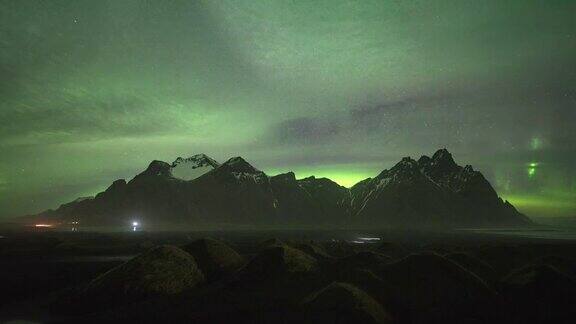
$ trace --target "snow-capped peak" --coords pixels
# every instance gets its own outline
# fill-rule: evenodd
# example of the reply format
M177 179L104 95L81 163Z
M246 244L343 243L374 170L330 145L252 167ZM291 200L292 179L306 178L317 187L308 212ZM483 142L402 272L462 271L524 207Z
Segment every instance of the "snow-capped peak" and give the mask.
M173 177L180 179L189 181L195 179L217 167L220 165L218 162L204 154L197 154L187 158L178 157L172 164L171 169Z

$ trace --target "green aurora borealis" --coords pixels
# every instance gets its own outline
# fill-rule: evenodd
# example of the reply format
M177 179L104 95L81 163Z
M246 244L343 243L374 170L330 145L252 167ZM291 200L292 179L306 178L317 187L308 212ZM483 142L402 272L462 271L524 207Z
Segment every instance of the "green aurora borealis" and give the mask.
M179 156L206 153L221 162L238 154L269 174L294 170L297 176L325 176L347 186L392 166L403 156L419 157L446 146L460 164L470 164L483 172L501 194L530 216L576 216L576 2L565 0L456 1L348 0L291 1L213 0L198 1L102 0L36 1L0 0L0 218L35 212L105 189L115 178L131 178L155 158L170 162Z

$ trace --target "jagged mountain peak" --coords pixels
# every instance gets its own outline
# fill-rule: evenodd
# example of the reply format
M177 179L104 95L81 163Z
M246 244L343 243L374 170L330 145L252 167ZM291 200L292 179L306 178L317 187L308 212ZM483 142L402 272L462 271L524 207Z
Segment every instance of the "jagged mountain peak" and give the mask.
M429 156L425 155L424 155L420 157L418 161L419 166L422 167L429 165L431 162L431 158Z
M390 169L392 170L398 170L403 169L401 170L414 169L418 169L418 162L410 157L403 157L400 162L398 162L395 166Z
M341 187L339 184L329 178L323 177L318 178L314 176L310 176L305 178L297 180L299 183L304 184L308 184L323 185L327 185Z
M451 153L446 148L436 151L431 158L423 155L418 161L421 171L436 182L446 184L452 181L451 179L458 174L459 177L470 175L475 173L471 167L463 168L456 163L453 158Z
M376 177L370 181L373 183L379 188L385 187L391 184L405 183L406 184L412 183L423 177L419 163L415 160L410 157L405 157L391 168L383 171Z
M243 158L238 156L239 157L235 157L231 158L220 166L221 169L225 169L232 172L251 174L260 173L262 172L254 167L244 159Z
M453 169L453 168L457 167L457 165L454 160L451 153L446 149L445 148L439 150L435 152L430 161L432 166L443 168L449 168Z
M127 183L125 179L117 179L105 190L107 191L111 191L118 190L118 189L123 187L126 186Z
M207 155L203 153L199 154L196 154L191 156L187 158L178 157L172 164L172 167L175 167L180 164L185 163L192 163L196 165L197 167L202 166L209 165L215 168L216 167L220 165L218 162Z
M437 150L432 157L433 159L448 158L452 159L452 154L445 148L444 148Z
M206 173L214 169L220 165L219 163L205 154L198 154L185 158L179 157L171 164L159 160L155 160L150 163L146 170L137 176L136 178L155 176L174 178L187 181L193 180Z
M273 181L279 183L291 183L296 182L296 178L294 172L288 172L286 173L280 174L273 176L270 178L272 182Z
M143 173L144 175L159 176L166 176L170 177L172 176L171 169L171 165L163 161L155 160L150 163L148 167Z
M394 177L395 178L399 175L412 175L419 172L419 166L418 162L410 157L404 157L396 164L392 168L382 171L374 180L385 178L390 178Z
M298 181L312 181L316 180L316 177L314 176L308 176L310 177L303 178Z
M217 161L202 153L191 156L187 158L178 157L171 165L172 170L171 170L174 177L180 179L189 181L193 180L210 171L216 168L221 165Z

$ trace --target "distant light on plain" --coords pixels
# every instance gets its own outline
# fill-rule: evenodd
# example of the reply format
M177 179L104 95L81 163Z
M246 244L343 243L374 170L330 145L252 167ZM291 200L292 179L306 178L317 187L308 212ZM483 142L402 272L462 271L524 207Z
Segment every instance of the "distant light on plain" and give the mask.
M50 224L36 224L33 226L38 227L52 227L52 225Z
M539 163L537 162L530 162L529 164L528 162L528 167L527 171L528 175L529 178L533 178L536 174L536 169L539 165Z

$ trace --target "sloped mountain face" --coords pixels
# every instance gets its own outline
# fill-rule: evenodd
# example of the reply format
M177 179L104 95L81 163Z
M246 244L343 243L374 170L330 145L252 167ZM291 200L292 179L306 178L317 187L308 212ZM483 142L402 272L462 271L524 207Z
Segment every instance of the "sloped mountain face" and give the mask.
M474 170L472 166L468 165L464 167L459 166L455 164L452 156L447 150L443 149L435 153L428 164L423 161L419 162L422 172L428 176L433 181L446 188L456 197L452 199L456 210L460 215L455 218L456 223L487 225L492 224L500 224L507 225L528 223L529 219L520 213L507 201L502 200L491 185L480 172Z
M190 187L189 198L196 210L195 214L199 216L198 220L205 223L236 224L261 224L275 221L274 195L271 189L269 178L265 173L253 167L246 161L240 157L235 157L227 161L217 168L192 182Z
M389 225L454 225L458 226L485 225L516 225L529 223L527 217L519 213L510 203L502 201L490 184L480 172L476 171L470 166L462 167L456 164L448 151L444 149L436 152L432 157L423 156L417 161L408 157L403 159L391 169L385 170L376 177L362 181L351 188L351 211L353 220L361 222L382 223Z
M234 157L221 164L203 154L199 154L187 159L178 158L172 165L161 161L152 161L147 169L128 182L122 179L116 181L107 189L93 198L63 205L58 210L44 212L39 216L55 219L68 223L79 220L86 225L128 225L135 220L154 227L170 224L185 224L189 226L233 225L318 224L318 222L335 222L343 218L345 208L340 208L344 199L348 194L348 190L327 179L308 178L303 180L296 180L295 175L291 173L270 177L240 157ZM197 171L206 172L200 175Z
M290 172L285 174L281 174L270 178L271 187L275 194L276 199L275 204L278 217L282 220L290 220L296 223L307 224L334 224L342 223L345 218L346 210L344 203L349 194L347 189L328 179L311 177L299 180L296 180L294 173Z
M430 180L426 175L421 172L418 162L410 158L405 158L389 170L385 170L373 179L366 183L361 183L361 188L353 188L355 204L353 212L355 220L361 222L368 221L374 223L380 223L385 222L392 225L438 223L452 223L448 193L439 185Z
M361 181L348 190L328 179L311 177L297 180L292 172L269 177L239 156L220 164L202 153L185 159L179 158L171 164L160 161L152 161L147 169L128 182L122 179L115 181L109 188L92 198L85 198L63 205L56 210L49 210L34 217L42 219L50 219L64 223L79 221L85 225L127 225L136 219L147 225L186 225L190 227L222 225L258 225L367 226L420 226L424 225L445 226L515 225L529 223L528 219L507 202L503 202L483 175L470 166L462 167L456 164L447 150L440 150L431 157L423 156L417 161L406 157L389 170L382 171L378 176Z
M298 181L299 186L308 192L320 209L322 215L329 215L330 217L329 221L334 221L334 219L339 219L344 217L347 215L348 211L347 201L350 196L349 189L343 187L329 179L325 178L316 178L313 176L299 180Z

